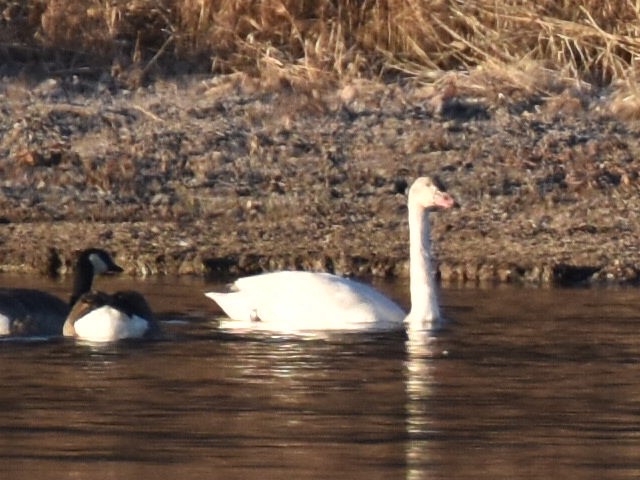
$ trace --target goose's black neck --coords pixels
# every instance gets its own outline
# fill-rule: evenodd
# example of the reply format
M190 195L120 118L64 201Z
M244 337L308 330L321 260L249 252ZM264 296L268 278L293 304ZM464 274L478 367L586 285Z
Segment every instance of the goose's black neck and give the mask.
M93 266L87 257L83 255L79 258L75 268L73 289L69 304L72 307L81 295L91 290L93 281L94 273Z

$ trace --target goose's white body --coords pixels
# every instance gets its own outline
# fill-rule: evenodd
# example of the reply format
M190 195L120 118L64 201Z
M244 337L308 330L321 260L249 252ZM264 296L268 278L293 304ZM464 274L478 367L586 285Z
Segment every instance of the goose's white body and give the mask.
M450 208L454 203L453 198L440 190L429 177L421 177L414 182L409 192L410 268L411 311L408 315L394 302L367 285L326 273L284 271L242 278L235 282L230 293L209 292L205 294L217 303L231 320L221 322L221 327L226 329L255 330L265 330L283 332L300 332L318 330L384 331L402 329L405 325L412 330L429 329L440 316L435 290L435 282L431 263L428 212L435 208Z
M0 313L0 336L9 335L10 335L11 331L11 320L9 316Z
M142 338L149 328L149 322L145 319L136 315L129 315L109 305L106 305L93 310L74 322L75 336L78 338L94 342L104 342L115 341L127 338Z
M406 314L397 304L368 285L327 273L317 273L298 271L281 271L238 279L233 285L234 292L226 293L210 292L205 294L217 303L232 320L222 322L221 327L246 330L273 330L281 332L307 330L363 330L380 331L402 329Z

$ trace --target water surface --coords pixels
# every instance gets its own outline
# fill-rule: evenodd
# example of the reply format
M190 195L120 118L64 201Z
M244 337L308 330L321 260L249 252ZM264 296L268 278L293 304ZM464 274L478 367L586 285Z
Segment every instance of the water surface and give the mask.
M603 480L640 477L640 340L637 332L640 304L638 289L445 289L442 296L443 311L451 320L447 328L435 335L407 338L402 335L336 335L325 338L239 337L217 330L217 309L201 292L214 287L198 280L172 279L134 282L122 279L100 280L101 289L135 288L144 292L161 318L167 339L159 342L94 345L63 339L0 342L0 471L3 479L97 479L151 478L155 480L307 478L392 479L598 478ZM0 277L0 284L38 284L63 296L69 286L20 277ZM406 306L405 285L378 285Z

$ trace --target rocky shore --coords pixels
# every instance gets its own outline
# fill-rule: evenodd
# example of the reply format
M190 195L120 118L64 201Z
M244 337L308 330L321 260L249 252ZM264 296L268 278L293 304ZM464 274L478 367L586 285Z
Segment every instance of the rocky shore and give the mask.
M214 78L197 76L161 81L133 90L117 88L107 80L5 78L0 81L0 270L48 274L66 274L76 251L92 244L111 250L131 275L184 274L230 276L283 268L322 270L357 276L407 276L408 237L404 189L418 174L438 175L461 207L432 215L432 236L441 277L444 282L619 283L640 281L639 163L640 138L635 120L616 118L597 95L586 97L569 91L552 98L490 99L414 84L357 82L336 88L302 89L286 84L263 85L240 74Z

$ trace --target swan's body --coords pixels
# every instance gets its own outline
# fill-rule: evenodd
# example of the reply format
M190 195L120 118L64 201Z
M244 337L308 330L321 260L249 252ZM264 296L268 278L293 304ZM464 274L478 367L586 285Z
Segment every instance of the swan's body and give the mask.
M66 318L72 306L80 296L91 289L94 277L101 274L121 272L122 268L117 265L106 251L92 248L82 251L79 255L75 265L73 290L69 303L65 302L57 297L46 292L33 289L17 288L6 288L0 289L0 335L24 336L29 335L60 335Z
M94 342L107 342L130 338L144 338L149 337L157 333L159 329L148 304L142 295L133 291L120 291L111 295L103 292L89 292L80 297L69 314L64 324L62 334Z
M410 278L412 307L409 316L394 302L367 285L334 275L325 273L282 271L238 279L232 286L233 291L228 293L210 292L205 294L217 303L231 320L221 322L221 328L248 330L295 331L320 330L360 330L374 331L403 329L406 323L412 329L430 327L440 316L435 290L435 283L431 263L428 212L435 208L450 208L454 203L453 198L440 190L429 177L421 177L416 180L410 189L408 202L410 237Z
M237 291L226 293L208 292L207 296L215 301L233 321L223 323L222 328L227 327L246 330L274 330L278 331L299 330L358 330L362 329L375 330L391 330L401 328L405 313L397 304L368 285L327 273L317 273L298 271L281 271L242 278L236 281L233 286Z

